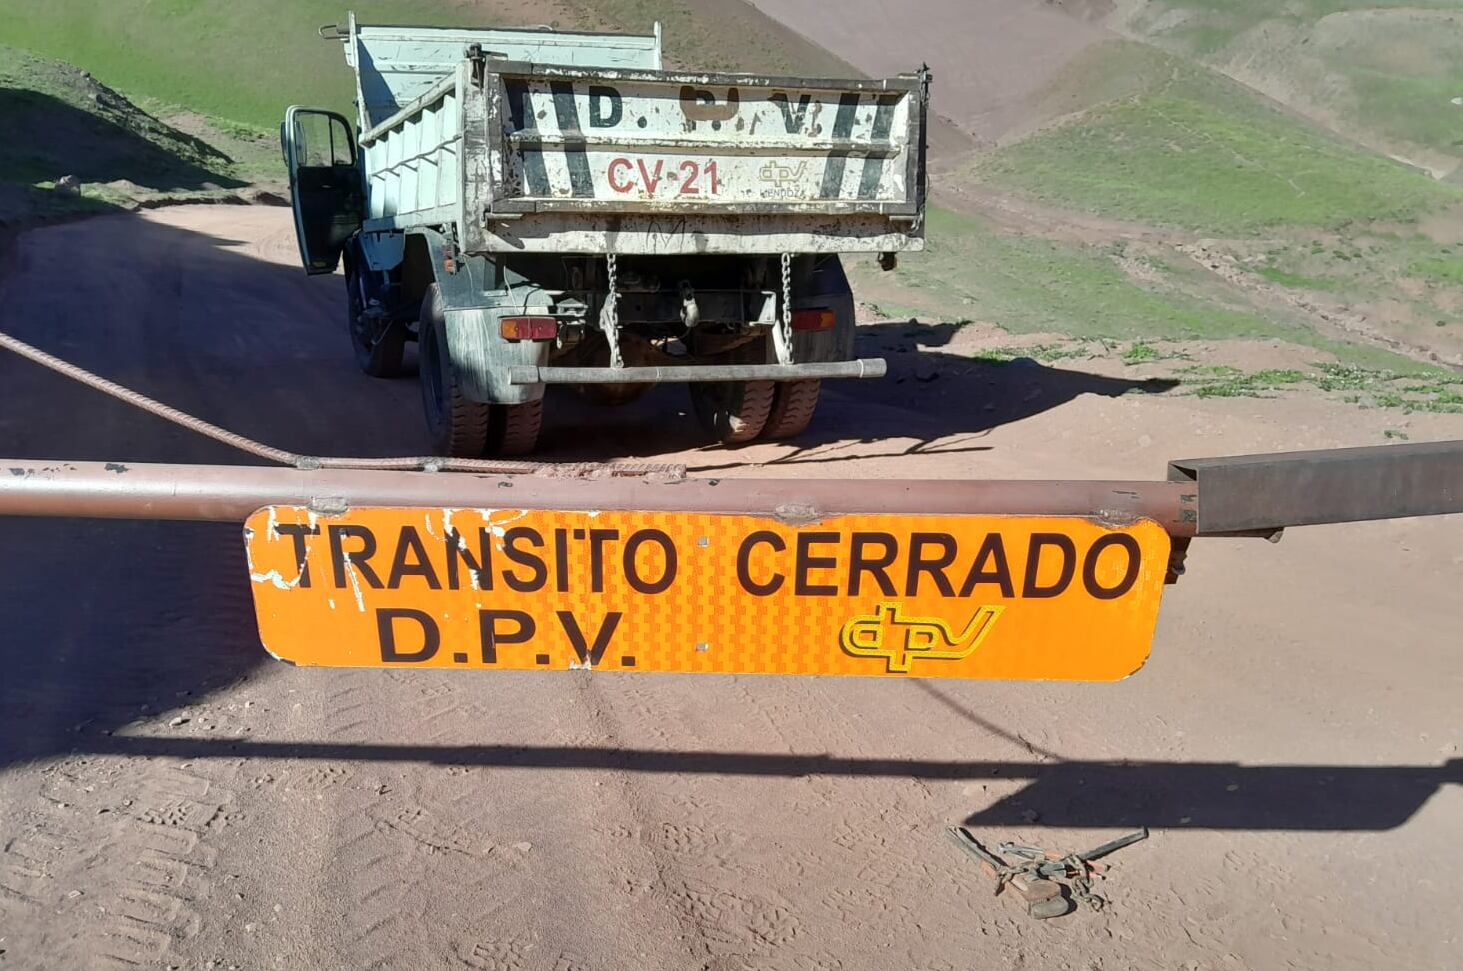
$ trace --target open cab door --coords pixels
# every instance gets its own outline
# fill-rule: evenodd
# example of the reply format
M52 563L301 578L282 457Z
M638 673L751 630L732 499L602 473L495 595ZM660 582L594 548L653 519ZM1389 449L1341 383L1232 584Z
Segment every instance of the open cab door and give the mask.
M302 261L308 274L334 273L346 242L361 228L364 203L364 190L356 143L349 123L342 115L322 109L290 106L281 129L281 143L290 183L297 238Z

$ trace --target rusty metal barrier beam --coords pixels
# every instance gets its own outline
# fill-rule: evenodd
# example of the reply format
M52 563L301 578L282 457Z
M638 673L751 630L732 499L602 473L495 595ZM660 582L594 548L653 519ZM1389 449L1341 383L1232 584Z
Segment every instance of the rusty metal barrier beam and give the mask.
M1463 513L1463 440L1180 460L1169 463L1169 480L1191 483L1201 488L1206 499L1198 517L1197 535L1258 534L1293 526Z
M307 505L324 513L362 506L436 506L481 508L666 511L764 515L798 523L835 515L889 513L1077 516L1116 524L1151 518L1174 536L1193 536L1197 519L1197 491L1193 483L1122 481L957 480L871 480L617 477L584 479L521 475L200 465L183 465L0 459L0 515L230 521L242 523L254 510L271 505Z

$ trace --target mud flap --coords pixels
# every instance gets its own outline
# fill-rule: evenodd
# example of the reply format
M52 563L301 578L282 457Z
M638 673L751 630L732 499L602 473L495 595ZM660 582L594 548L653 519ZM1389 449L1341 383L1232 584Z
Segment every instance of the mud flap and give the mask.
M458 372L461 393L470 400L490 404L522 404L543 398L544 385L516 385L509 383L509 369L515 365L547 365L549 345L543 342L509 342L499 335L500 317L521 311L521 307L492 306L493 301L503 296L493 282L492 268L485 257L458 254L448 239L437 232L421 232L427 245L433 274L443 307L448 351Z
M490 308L453 310L449 308L445 312L448 351L459 373L462 393L471 400L490 404L519 404L541 399L544 385L514 385L509 382L509 367L520 364L545 365L548 358L547 344L540 342L507 342L498 335L499 320L503 311Z

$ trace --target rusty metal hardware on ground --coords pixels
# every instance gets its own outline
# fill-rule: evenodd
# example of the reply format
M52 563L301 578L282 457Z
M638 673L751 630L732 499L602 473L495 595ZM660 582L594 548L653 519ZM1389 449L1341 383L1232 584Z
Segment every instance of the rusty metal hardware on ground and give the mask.
M947 834L955 844L975 858L986 873L995 879L995 894L1000 895L1009 885L1026 904L1029 915L1039 920L1067 914L1080 902L1099 912L1108 902L1093 890L1093 876L1100 877L1105 867L1095 861L1118 850L1148 838L1148 830L1144 828L1109 841L1087 851L1062 855L1042 848L1003 842L997 848L1000 853L1018 857L1022 862L1012 864L984 847L967 828L956 826L947 829Z

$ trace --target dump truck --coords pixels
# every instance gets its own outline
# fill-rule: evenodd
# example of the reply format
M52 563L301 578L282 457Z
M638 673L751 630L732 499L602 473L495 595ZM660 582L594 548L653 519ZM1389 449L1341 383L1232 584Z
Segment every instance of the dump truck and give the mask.
M346 319L355 358L367 375L402 375L413 341L428 431L437 453L454 457L523 455L537 447L547 385L571 385L588 401L612 406L633 401L659 383L688 383L695 415L711 436L727 444L794 437L809 426L824 379L882 377L884 361L854 358L854 304L840 256L866 252L891 269L900 252L923 248L928 70L882 79L818 79L664 70L659 26L644 36L529 29L456 29L361 25L351 13L344 28L322 28L322 35L340 39L356 78L356 129L336 111L289 107L281 131L301 258L308 274L344 272Z

